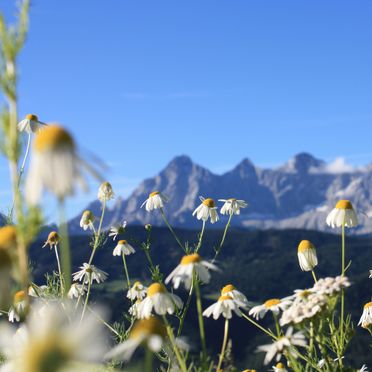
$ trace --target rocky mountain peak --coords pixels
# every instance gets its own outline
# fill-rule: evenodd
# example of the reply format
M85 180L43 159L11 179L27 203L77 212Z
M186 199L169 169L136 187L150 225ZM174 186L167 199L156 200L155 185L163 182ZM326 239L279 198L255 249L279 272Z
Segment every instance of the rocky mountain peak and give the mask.
M303 152L296 155L287 162L281 169L290 173L302 173L300 174L308 173L311 169L318 168L324 166L324 161L316 158L310 154L305 152Z

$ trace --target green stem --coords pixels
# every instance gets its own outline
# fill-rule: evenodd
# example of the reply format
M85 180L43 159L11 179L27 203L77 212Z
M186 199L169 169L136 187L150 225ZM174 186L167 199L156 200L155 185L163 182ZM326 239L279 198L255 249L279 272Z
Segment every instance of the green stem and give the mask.
M340 344L338 356L338 361L340 366L343 366L342 356L344 347L344 310L345 306L344 295L344 289L342 289L341 294L341 304L340 325ZM345 274L345 216L344 219L342 223L342 269L341 276L343 277Z
M83 308L81 317L80 322L83 320L88 303L88 301L91 289L92 281L92 277L91 273L88 273L88 278L89 282L88 284L88 288L85 301L84 303L84 307Z
M147 372L153 372L153 354L151 350L147 347L146 346L145 357L145 362L144 371Z
M120 339L121 339L121 335L109 324L101 317L94 311L88 306L87 307L87 308L96 318L98 320L104 325L114 334Z
M185 253L185 249L183 245L175 232L172 227L169 223L167 219L163 210L163 208L160 208L160 211L164 221L170 231L180 247Z
M317 278L314 270L311 271L315 284L316 282L317 284Z
M61 239L61 264L63 280L63 292L66 296L71 285L71 259L69 239L68 230L67 224L64 212L64 203L63 199L59 199L59 203L60 223L59 227Z
M223 340L221 351L220 355L219 360L216 371L220 371L222 366L223 361L227 343L228 339L229 324L229 320L227 319L225 319L224 337Z
M277 337L270 331L261 326L261 325L246 315L247 314L242 313L242 316L251 323L261 330L269 336L275 340L277 340Z
M275 323L276 331L278 339L279 338L281 334L281 329L280 331L279 323L277 315L273 312L273 314L272 312Z
M93 249L91 255L89 259L88 265L91 265L92 262L97 248L98 248L102 226L104 216L106 207L106 200L103 200L102 211L101 215L98 229L96 234L95 235L95 239Z
M193 280L192 282L187 301L182 313L181 318L180 316L180 321L177 333L177 337L179 337L180 336L183 329L184 321L187 313L190 306L191 301L194 287Z
M198 244L195 250L196 254L200 249L201 247L204 234L206 222L204 219L203 222L201 232L199 238Z
M63 296L63 288L64 290L63 283L63 279L62 275L60 262L59 257L58 251L57 248L57 244L54 245L54 246L56 258L57 262L58 270L60 281L60 288L62 296Z
M202 361L204 367L206 364L207 358L206 341L204 324L202 312L202 306L200 288L198 280L196 276L195 270L193 274L194 278L194 282L196 297L196 302L198 315L199 329L202 347Z
M212 261L212 263L214 263L222 248L222 247L224 244L228 229L230 228L231 222L233 215L233 213L231 213L229 217L228 221L225 227L223 235L219 246L216 251L215 255Z
M128 290L130 289L131 285L128 271L126 262L126 258L124 253L123 251L122 255L124 267L125 273L127 284Z

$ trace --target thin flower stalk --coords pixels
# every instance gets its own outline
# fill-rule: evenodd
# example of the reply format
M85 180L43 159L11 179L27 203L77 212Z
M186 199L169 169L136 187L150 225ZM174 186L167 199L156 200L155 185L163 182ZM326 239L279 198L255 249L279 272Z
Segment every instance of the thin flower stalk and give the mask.
M177 242L178 244L184 252L186 252L185 248L178 237L174 230L168 221L165 215L163 208L160 208L160 211L163 219L168 228L173 236Z
M202 227L199 237L198 243L196 248L195 251L197 254L200 249L202 244L205 228L206 222L207 221L203 220Z
M201 298L200 286L194 269L193 278L193 280L195 288L196 298L196 303L198 316L199 330L202 347L202 362L203 366L205 366L207 359L206 341L205 332L204 322L202 312L203 314Z
M124 267L125 274L127 285L128 291L131 287L130 279L127 266L126 259L124 252L122 252L123 265Z
M230 227L233 214L230 214L228 220L228 221L225 227L223 235L220 243L216 251L214 258L213 257L212 263L214 263L222 248L224 244L226 238L227 232Z
M221 370L222 364L223 362L226 349L227 342L228 340L229 324L229 320L227 319L225 319L224 336L221 351L218 364L216 370L219 371Z
M63 281L63 286L61 282L61 291L62 295L67 295L68 291L71 286L71 257L69 240L68 229L64 209L64 202L61 198L58 203L59 211L59 230L61 238L61 270Z

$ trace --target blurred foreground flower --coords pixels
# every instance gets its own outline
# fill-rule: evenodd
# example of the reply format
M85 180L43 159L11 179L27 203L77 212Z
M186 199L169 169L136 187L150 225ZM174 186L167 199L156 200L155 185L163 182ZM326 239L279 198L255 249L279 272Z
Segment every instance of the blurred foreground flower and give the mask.
M70 288L67 295L69 299L78 298L84 296L87 290L87 287L83 284L73 283Z
M13 323L13 322L17 321L18 322L23 318L26 312L27 306L27 295L25 291L21 290L21 291L16 292L14 296L13 305L10 309L8 315L8 320Z
M213 199L209 198L205 199L205 198L201 196L199 197L202 203L196 208L192 214L194 216L196 215L197 219L206 222L209 217L212 224L213 224L219 220L218 214L217 212L217 208Z
M346 226L344 227L354 227L358 225L358 219L351 202L348 200L341 200L337 202L335 207L329 214L326 219L327 225L333 228L338 227Z
M245 208L247 207L247 203L243 200L238 200L234 198L229 198L231 199L220 199L217 201L224 202L224 204L219 212L223 215L227 214L230 215L240 215L240 209Z
M150 212L155 209L160 209L164 207L164 203L168 202L168 197L158 191L153 191L155 192L150 193L148 197L149 198L145 200L141 206L141 209L144 205L147 212Z
M47 125L39 120L37 115L31 114L27 114L25 118L21 121L18 123L17 127L20 132L24 131L29 134L34 133L43 128Z

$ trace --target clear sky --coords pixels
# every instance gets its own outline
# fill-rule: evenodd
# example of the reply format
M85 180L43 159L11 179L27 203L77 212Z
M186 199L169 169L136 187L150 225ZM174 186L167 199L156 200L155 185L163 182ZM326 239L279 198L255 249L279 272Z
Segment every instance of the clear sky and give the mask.
M186 0L33 0L29 38L20 60L20 116L33 112L46 122L59 121L72 132L85 155L96 154L112 168L107 174L118 194L126 195L144 178L154 175L176 155L188 154L197 162L218 173L230 169L244 157L250 158L255 164L266 167L281 164L298 152L307 151L320 158L330 161L339 156L356 165L372 162L372 2L368 0L315 0L309 1L287 0ZM5 162L0 159L0 210L4 210L9 203L7 191L7 170ZM70 203L69 214L75 214L92 198L91 194ZM15 9L14 0L0 2L0 8L10 20Z

